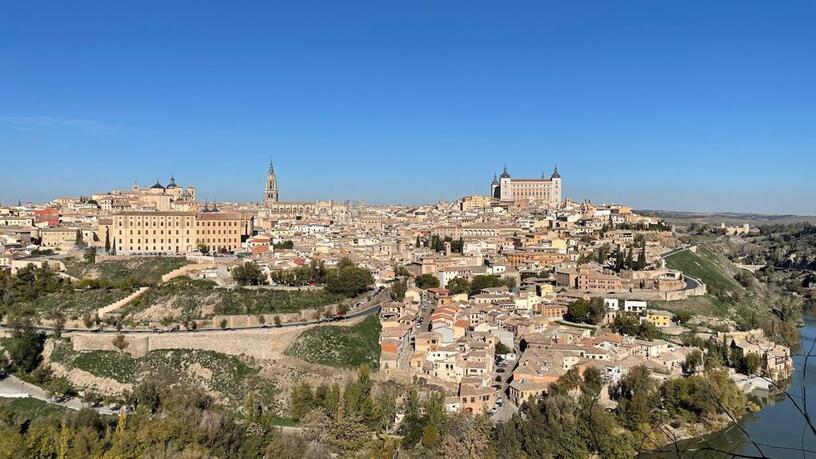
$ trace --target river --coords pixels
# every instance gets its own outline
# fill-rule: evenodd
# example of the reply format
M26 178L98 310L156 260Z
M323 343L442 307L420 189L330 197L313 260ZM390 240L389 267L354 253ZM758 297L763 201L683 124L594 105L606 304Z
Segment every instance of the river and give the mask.
M739 424L748 435L735 425L724 431L713 433L702 438L683 442L683 447L690 448L684 457L730 457L734 454L752 457L790 458L816 458L816 438L807 423L791 401L783 394L771 400L758 412L744 417ZM788 392L796 400L799 405L803 407L803 375L807 374L804 384L807 395L808 413L816 424L816 355L808 360L808 369L805 373L805 355L816 338L816 316L809 314L803 316L804 325L800 330L801 348L794 353L794 370ZM729 452L698 451L696 455L691 451L703 445L707 445L718 450ZM751 440L759 445L760 452Z

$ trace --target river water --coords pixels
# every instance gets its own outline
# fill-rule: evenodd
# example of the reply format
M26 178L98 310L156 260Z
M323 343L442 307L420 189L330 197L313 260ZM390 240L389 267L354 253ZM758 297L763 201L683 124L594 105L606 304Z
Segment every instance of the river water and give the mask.
M700 439L684 442L683 446L690 449L682 457L730 457L734 454L753 457L792 458L816 458L816 438L802 415L787 397L781 395L770 400L765 400L768 404L763 407L761 411L744 417L739 424L747 434L735 425L722 432L714 433ZM787 392L804 408L803 386L807 395L807 411L816 425L816 355L808 360L808 369L805 373L805 355L816 338L816 315L803 315L804 326L800 329L801 341L801 349L794 351L794 363L795 369ZM733 454L709 451L691 451L704 444ZM760 452L751 440L759 445Z

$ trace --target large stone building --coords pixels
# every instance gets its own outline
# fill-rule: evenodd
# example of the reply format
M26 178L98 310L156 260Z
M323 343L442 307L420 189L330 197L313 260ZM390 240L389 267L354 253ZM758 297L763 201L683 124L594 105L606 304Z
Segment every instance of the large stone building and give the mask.
M211 252L231 252L241 247L242 236L246 236L248 227L246 220L240 213L211 212L124 212L113 215L110 223L111 243L118 254L185 254L204 247ZM107 230L100 228L100 234Z
M505 166L503 173L498 178L494 175L490 190L491 196L505 202L531 202L540 203L552 206L557 206L561 200L562 186L561 177L556 166L551 176L546 179L542 173L541 178L522 179L512 179Z
M172 176L167 186L162 185L157 178L155 185L142 189L135 180L131 192L125 192L116 190L106 193L95 194L91 197L104 212L111 212L131 210L154 210L159 211L182 210L191 210L195 208L196 196L196 188L192 186L183 187L176 184L175 180Z

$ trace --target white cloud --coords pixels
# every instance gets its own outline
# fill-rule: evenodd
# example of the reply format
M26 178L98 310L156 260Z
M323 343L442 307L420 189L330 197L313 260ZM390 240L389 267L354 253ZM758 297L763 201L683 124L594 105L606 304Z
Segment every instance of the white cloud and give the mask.
M91 119L70 118L46 116L0 116L0 123L19 130L32 131L41 131L55 129L67 129L80 130L93 133L104 132L109 132L117 129L119 127Z

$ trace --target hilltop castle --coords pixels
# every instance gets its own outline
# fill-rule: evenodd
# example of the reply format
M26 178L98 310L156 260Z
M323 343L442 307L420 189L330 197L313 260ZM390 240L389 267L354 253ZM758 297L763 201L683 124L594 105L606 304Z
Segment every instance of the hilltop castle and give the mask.
M561 178L556 164L553 172L549 178L546 178L542 172L541 178L530 178L532 179L521 178L513 179L508 172L506 165L502 174L498 177L494 174L493 180L490 187L490 196L505 202L512 201L532 201L553 206L557 206L561 200L562 185Z

